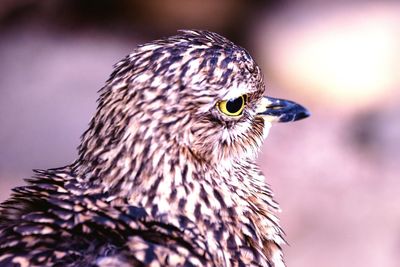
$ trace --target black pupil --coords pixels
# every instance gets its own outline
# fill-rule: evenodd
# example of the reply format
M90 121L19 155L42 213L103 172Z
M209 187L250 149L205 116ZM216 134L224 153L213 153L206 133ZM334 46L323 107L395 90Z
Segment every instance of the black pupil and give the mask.
M239 98L229 100L227 101L226 106L227 111L229 111L231 113L235 113L239 111L242 108L243 104L243 97L237 97Z

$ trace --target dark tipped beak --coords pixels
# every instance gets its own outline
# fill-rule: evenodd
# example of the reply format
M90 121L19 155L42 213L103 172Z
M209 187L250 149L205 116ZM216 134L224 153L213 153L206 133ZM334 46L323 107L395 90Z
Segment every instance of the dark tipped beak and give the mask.
M274 98L270 97L264 97L257 108L257 114L264 117L267 120L273 122L286 122L295 121L309 117L311 113L307 109L300 105L292 101L281 99Z

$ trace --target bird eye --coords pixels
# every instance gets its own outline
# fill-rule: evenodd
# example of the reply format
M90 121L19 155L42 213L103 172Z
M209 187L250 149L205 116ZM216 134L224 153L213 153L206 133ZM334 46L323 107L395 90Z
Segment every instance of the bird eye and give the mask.
M226 100L218 102L217 105L218 109L224 114L231 117L240 116L246 104L247 96L248 95L243 95L239 97L234 99Z

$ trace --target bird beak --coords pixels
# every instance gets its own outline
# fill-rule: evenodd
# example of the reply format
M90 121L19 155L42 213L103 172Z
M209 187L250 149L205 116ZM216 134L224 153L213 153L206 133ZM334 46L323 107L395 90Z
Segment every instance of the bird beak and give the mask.
M307 109L300 105L292 101L264 96L258 106L256 111L257 115L261 116L266 120L272 122L287 122L294 121L309 117L311 113Z

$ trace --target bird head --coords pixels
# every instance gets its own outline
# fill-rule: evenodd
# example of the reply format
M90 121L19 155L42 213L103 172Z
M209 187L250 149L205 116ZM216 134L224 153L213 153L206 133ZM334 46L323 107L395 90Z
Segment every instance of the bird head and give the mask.
M188 149L197 159L214 163L224 160L230 161L240 158L254 158L269 130L271 123L275 121L281 122L294 121L309 116L308 110L293 102L264 96L265 87L260 69L246 50L217 34L205 31L181 31L178 35L148 43L140 46L123 60L116 64L114 71L102 90L98 109L89 129L84 135L80 150L82 158L89 162L105 160L125 154L152 155L156 153L167 153L171 150L182 148Z

